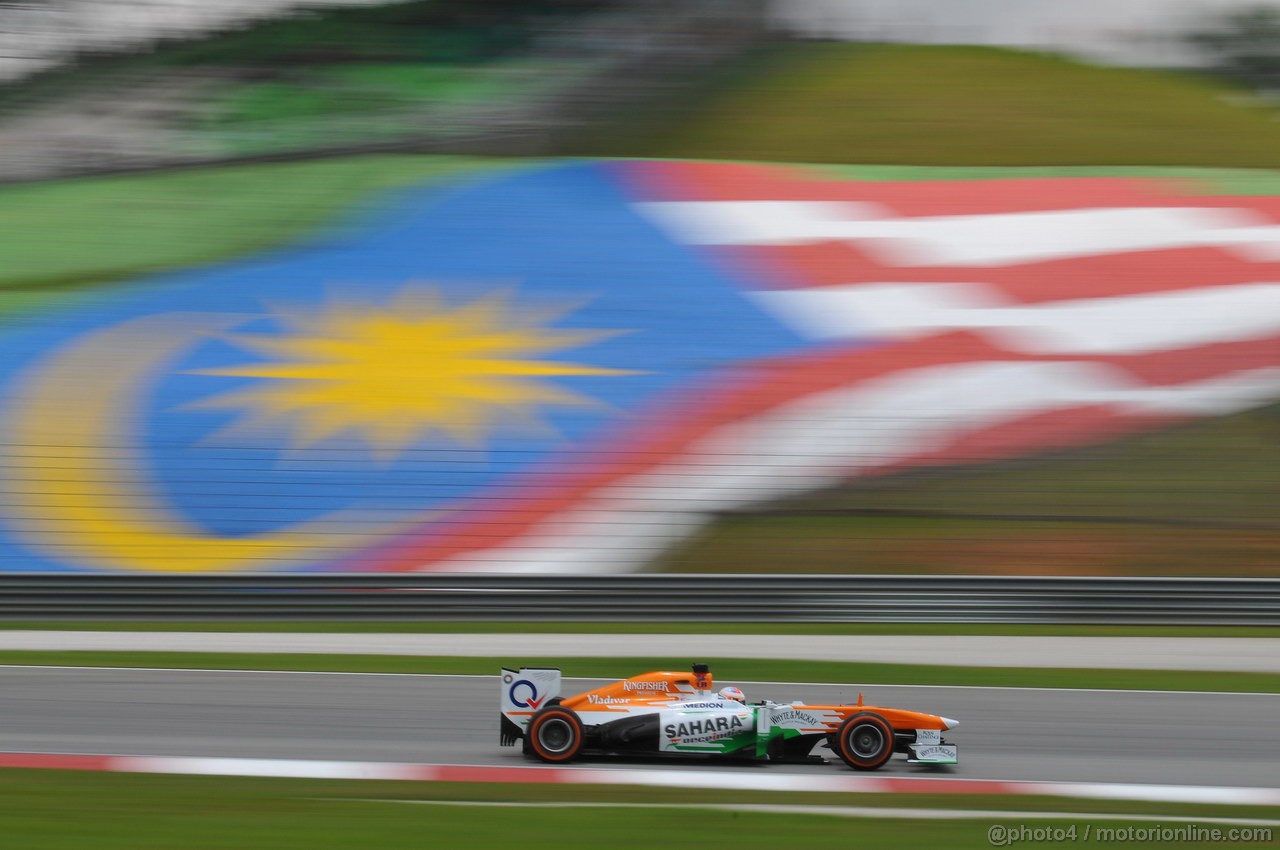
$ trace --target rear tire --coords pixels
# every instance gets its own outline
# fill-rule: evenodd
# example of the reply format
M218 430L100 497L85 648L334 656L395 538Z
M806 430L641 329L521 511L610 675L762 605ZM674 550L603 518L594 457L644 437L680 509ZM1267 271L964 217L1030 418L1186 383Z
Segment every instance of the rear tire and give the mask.
M889 761L893 753L895 740L892 726L877 714L867 712L853 715L842 724L836 734L833 749L853 769L866 771L878 769Z
M543 708L531 719L526 734L529 752L541 761L552 763L566 763L577 757L581 752L584 740L582 722L573 710L556 705Z

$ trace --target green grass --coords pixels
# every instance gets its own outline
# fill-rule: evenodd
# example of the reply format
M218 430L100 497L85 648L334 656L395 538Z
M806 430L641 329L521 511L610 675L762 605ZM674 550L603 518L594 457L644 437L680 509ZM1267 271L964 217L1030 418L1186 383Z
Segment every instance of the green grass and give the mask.
M515 66L506 71L462 66L396 63L334 65L320 70L304 80L286 80L249 83L230 86L212 105L200 125L207 130L244 123L277 122L291 119L350 114L374 113L388 109L432 104L461 102L478 103L506 93L524 77L537 76L540 68Z
M168 142L173 151L188 150L199 156L236 156L412 140L427 125L447 132L458 118L452 104L483 105L497 98L509 104L537 97L552 86L572 85L589 73L589 62L563 55L548 61L530 57L526 47L554 22L591 10L543 0L487 0L478 14L470 0L404 0L370 6L324 9L248 22L231 30L165 40L144 51L89 57L0 87L0 115L34 107L79 109L84 103L125 96L142 84L144 100L150 83L177 76L184 86L199 81L168 121L184 138Z
M462 174L494 164L490 161L457 157L401 155L380 155L336 158L309 162L244 165L129 176L78 179L5 188L0 193L0 313L61 301L93 286L151 272L213 262L273 247L297 238L339 218L376 191Z
M807 572L968 573L1094 575L1275 576L1280 533L1273 509L1280 499L1280 406L1274 406L1167 429L1109 443L1009 462L868 479L775 504L774 511L725 517L665 557L656 568L684 572L777 572L781 563L803 563Z
M524 45L529 33L517 27L495 27L482 16L469 18L459 14L467 0L410 0L362 8L319 9L306 16L289 16L259 22L240 29L161 47L150 60L154 67L191 66L272 66L293 68L311 63L341 63L373 60L455 62L477 61Z
M906 684L910 685L1206 691L1280 693L1280 674L1238 672L977 667L760 659L722 659L714 661L714 674L723 681L814 682L847 683L852 687L879 684ZM493 675L501 666L558 666L568 677L619 678L650 670L687 669L688 658L656 657L629 657L619 658L510 656L504 657L408 656L322 654L75 651L0 651L0 665L132 667L187 669L263 670L414 674Z
M1056 57L1003 49L969 47L798 43L784 46L737 68L733 79L693 88L684 102L674 103L642 124L624 123L600 149L631 155L800 162L941 165L1187 165L1272 168L1280 166L1280 127L1272 121L1273 109L1228 102L1245 91L1210 79L1187 74L1091 66Z
M568 60L546 61L516 59L479 65L461 65L383 62L319 66L272 80L226 83L212 88L186 122L206 148L228 156L321 148L400 139L421 133L425 121L438 130L447 130L465 118L467 110L489 103L527 99L584 77L590 71L588 62Z
M805 166L818 177L878 181L929 181L1107 177L1153 178L1175 184L1177 188L1194 193L1237 195L1243 196L1280 194L1280 171L1257 168L1211 168L1187 166L1007 166L947 166L822 164Z
M532 30L519 24L494 25L495 16L467 14L474 0L403 0L375 5L350 8L318 8L301 15L285 15L252 22L227 31L162 41L146 52L84 57L72 65L60 66L15 83L0 84L0 111L87 90L120 74L146 73L157 75L194 68L278 69L289 74L306 68L365 63L479 63L526 47ZM489 1L492 15L518 10L528 15L565 13L562 5L516 0Z
M797 835L813 846L845 847L855 835L859 845L984 848L990 823L1017 824L1016 816L987 820L917 820L739 812L681 807L688 802L787 802L823 799L825 805L872 805L870 795L764 795L737 791L729 798L684 791L676 793L633 788L543 788L524 786L458 786L418 783L182 776L112 775L60 771L0 770L0 834L22 850L61 850L91 846L99 850L251 848L258 850L349 848L560 848L575 840L619 849L716 842L743 848L795 847ZM673 804L671 808L483 808L390 802L467 800L517 802L585 799L606 802L656 801ZM1083 811L1107 811L1082 801L1073 815L1030 823L1039 827L1085 823ZM1228 809L1225 817L1274 816L1274 809ZM930 807L936 798L921 797L902 801ZM1063 801L1045 800L1043 811L1057 811ZM1150 806L1134 804L1124 813L1150 811ZM975 798L973 805L990 808L990 799ZM1123 821L1098 821L1098 825L1123 825ZM1167 813L1193 810L1184 806Z
M805 573L1078 575L1083 576L1230 576L1273 577L1277 575L1276 555L1280 550L1280 531L1067 522L1019 521L1007 519L849 516L749 516L724 519L661 559L654 569L672 572L707 573L772 573L785 571L784 564L803 564Z
M227 620L220 621L82 620L70 621L0 620L0 630L175 632L353 633L500 634L506 633L529 634L727 634L828 635L939 635L1123 637L1280 637L1280 626L1205 626L925 623L695 622L513 622L323 621Z

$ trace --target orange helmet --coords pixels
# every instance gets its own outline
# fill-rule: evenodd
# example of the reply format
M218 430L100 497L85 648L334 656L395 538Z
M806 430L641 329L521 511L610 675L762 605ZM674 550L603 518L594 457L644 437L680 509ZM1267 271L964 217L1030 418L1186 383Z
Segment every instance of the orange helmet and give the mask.
M724 699L737 701L746 704L746 697L743 691L737 687L733 686L728 686L723 688L719 691L719 695Z

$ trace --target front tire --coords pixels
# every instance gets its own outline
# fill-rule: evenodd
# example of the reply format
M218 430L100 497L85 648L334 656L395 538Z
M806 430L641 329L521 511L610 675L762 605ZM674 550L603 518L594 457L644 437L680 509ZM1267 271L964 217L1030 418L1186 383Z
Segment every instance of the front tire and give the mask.
M853 769L866 771L879 769L891 759L894 747L894 732L892 726L879 715L867 712L853 715L842 724L837 732L834 748L839 756Z
M530 753L540 760L549 763L566 763L577 757L581 752L584 740L582 723L575 711L553 704L541 710L530 721L526 735Z

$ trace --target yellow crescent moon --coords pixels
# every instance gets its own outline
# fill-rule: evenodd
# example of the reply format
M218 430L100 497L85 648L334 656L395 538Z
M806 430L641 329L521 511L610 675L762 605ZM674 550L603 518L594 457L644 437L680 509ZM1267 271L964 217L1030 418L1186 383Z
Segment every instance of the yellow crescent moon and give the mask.
M56 561L99 569L171 572L261 571L330 559L385 536L391 524L356 523L358 512L345 511L261 535L231 538L213 535L166 508L141 464L134 413L156 381L177 358L210 333L228 330L246 320L243 314L171 313L138 318L85 335L35 366L9 410L8 510L23 541Z

